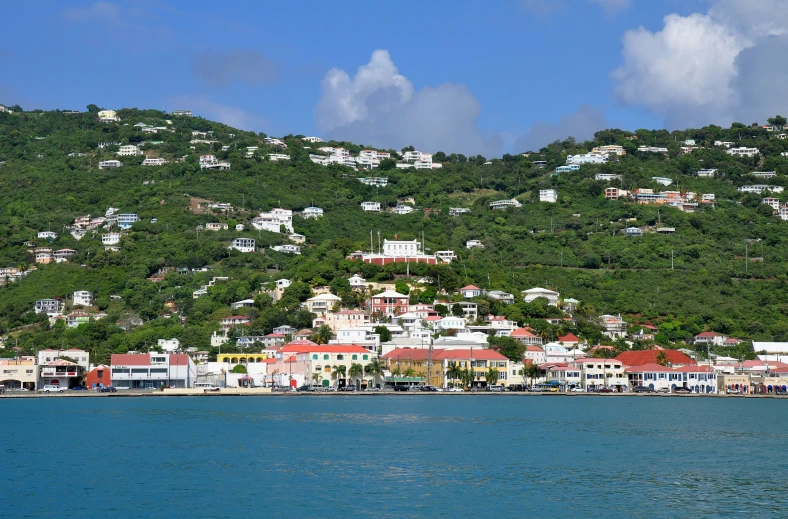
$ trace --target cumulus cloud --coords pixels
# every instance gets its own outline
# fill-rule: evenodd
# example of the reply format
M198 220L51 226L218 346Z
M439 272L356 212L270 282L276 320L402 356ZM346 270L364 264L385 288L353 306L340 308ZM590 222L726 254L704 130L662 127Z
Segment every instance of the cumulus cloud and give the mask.
M711 123L727 124L734 120L760 121L785 109L788 103L788 93L781 86L769 82L783 80L780 66L788 40L788 3L784 0L764 0L752 3L735 0L717 0L706 13L696 13L686 16L671 14L664 18L662 30L652 32L642 27L627 31L623 38L623 64L612 73L617 98L626 104L643 106L664 117L667 127L686 127ZM769 96L765 100L756 96Z
M491 155L499 154L502 143L500 137L486 138L476 125L481 109L479 102L465 86L447 83L415 90L411 82L399 72L386 50L376 50L368 63L360 67L353 78L343 70L334 67L325 76L321 85L321 97L314 109L316 126L325 138L368 143L375 146L398 149L411 144L425 151L439 151Z
M179 96L169 100L168 104L171 109L188 109L197 115L223 123L235 128L251 131L260 132L269 125L269 121L263 117L258 116L240 108L216 103L204 96Z
M240 83L248 85L256 85L274 82L278 77L277 65L263 53L253 50L233 50L225 52L208 51L200 53L192 63L192 68L196 76L205 82L214 86L224 87L234 83Z
M526 134L520 137L515 141L514 150L517 153L528 151L535 151L556 140L562 140L570 136L574 137L578 141L591 139L595 132L608 127L603 112L588 105L583 105L576 112L562 116L557 123L552 123L541 121L536 122Z

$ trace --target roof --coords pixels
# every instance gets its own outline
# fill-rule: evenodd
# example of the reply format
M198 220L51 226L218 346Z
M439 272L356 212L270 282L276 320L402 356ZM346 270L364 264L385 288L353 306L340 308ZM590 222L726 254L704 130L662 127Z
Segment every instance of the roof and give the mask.
M615 358L621 361L624 365L631 366L638 366L652 363L656 364L656 355L663 353L667 358L667 362L673 365L690 365L695 363L691 358L677 350L641 350L639 351L629 351L623 352Z
M383 297L390 298L403 298L408 299L408 295L401 294L395 291L388 290L388 291L373 295L372 298L379 298Z
M545 293L558 294L558 292L543 288L539 287L529 289L521 291L528 294L537 293Z
M429 348L397 348L382 356L381 359L392 360L428 360L429 356ZM433 349L433 361L435 358L435 353L444 351L440 349Z
M695 336L696 338L717 337L722 336L722 335L715 332L703 332Z
M476 290L480 290L480 288L473 285L468 285L460 289L460 291Z
M231 316L222 318L222 320L233 319L247 319L248 321L249 317L248 316L238 315L234 315L236 316Z
M532 333L524 328L519 328L511 332L510 337L537 337Z
M579 342L579 338L573 334L569 333L566 335L558 338L558 342Z
M303 341L310 344L299 345L294 343L302 341L295 341L282 347L279 351L283 353L369 353L371 352L367 349L355 344L338 345L319 345L315 344L310 341Z
M525 351L530 351L541 352L545 351L541 347L533 345L527 345Z
M577 363L582 362L615 362L622 363L619 359L615 358L601 358L587 357L583 357L574 360L573 362Z
M673 369L674 372L694 372L692 373L701 372L712 373L716 371L712 367L703 365L704 366L698 365L688 365L679 367Z

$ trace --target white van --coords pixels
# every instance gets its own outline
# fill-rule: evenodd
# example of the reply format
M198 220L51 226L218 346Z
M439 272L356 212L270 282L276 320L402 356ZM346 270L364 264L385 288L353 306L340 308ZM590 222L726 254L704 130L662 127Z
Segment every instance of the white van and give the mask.
M219 392L220 388L212 384L206 383L196 383L195 386L196 389L203 389L204 392Z
M61 393L65 391L65 388L57 385L45 385L42 389L41 391L45 393L54 392L59 392Z

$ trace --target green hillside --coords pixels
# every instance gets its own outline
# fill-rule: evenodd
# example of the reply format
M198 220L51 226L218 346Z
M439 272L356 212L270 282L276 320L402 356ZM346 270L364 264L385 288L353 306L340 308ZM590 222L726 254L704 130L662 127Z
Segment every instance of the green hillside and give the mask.
M0 266L27 269L34 264L33 250L24 243L77 250L68 263L42 265L20 280L0 288L0 333L9 338L2 356L49 347L83 347L95 353L96 360L107 360L108 353L146 348L160 338L179 337L188 346L208 349L210 334L219 329L218 318L232 314L230 302L256 297L257 308L243 310L253 318L252 333L263 335L282 323L301 328L311 325L311 315L297 307L309 294L308 286L330 285L351 308L363 302L348 290L346 278L358 272L369 281L387 281L406 272L404 264L382 267L344 260L349 251L369 249L370 231L386 238L414 239L422 234L430 251L453 249L460 258L446 266L411 265L410 276L428 276L436 283L412 297L431 302L438 284L449 292L468 283L514 293L542 285L582 301L580 315L622 314L633 323L648 321L660 327L658 342L674 346L707 329L746 339L788 340L788 228L757 195L738 192L737 187L751 184L788 185L788 141L776 137L781 132L737 124L725 129L714 126L681 132L601 130L593 142L558 141L535 153L491 159L436 152L433 159L444 164L437 170L396 169L394 161L384 161L374 175L389 178L388 187L368 187L356 179L370 173L337 165L315 165L308 156L318 147L292 135L281 138L289 146L283 151L264 144L262 134L241 131L205 119L176 116L153 110L119 109L120 122L101 123L93 105L88 113L28 112L0 113L0 234ZM46 316L31 312L36 299L69 298L74 290L91 290L107 318L75 329L48 325ZM315 221L294 217L295 231L307 237L299 257L273 251L268 247L288 242L286 235L252 230L248 222L262 210L280 207L297 211L312 205L324 208L325 216ZM119 252L104 251L99 230L76 241L66 228L80 215L102 216L110 206L142 218L122 239ZM624 189L680 190L715 195L715 204L701 204L691 214L675 208L604 199L604 189L611 185ZM612 163L581 166L579 171L551 175L571 155L605 144L622 145L628 153ZM520 303L508 306L490 302L487 309L544 330L545 307ZM388 208L412 197L418 210L408 215L364 213L358 204L376 200ZM257 294L261 285L283 277L296 281L277 305ZM107 143L140 144L146 155L170 161L162 167L141 166L144 156L117 157L118 145L98 146ZM599 341L599 328L579 317L577 325L545 330L548 336L571 331ZM759 157L736 159L712 143L718 140L760 149ZM234 237L253 237L264 251L248 255L226 248ZM199 155L209 153L232 164L230 171L200 170ZM199 200L233 204L232 213L193 210ZM231 278L197 300L191 294L216 275ZM516 197L523 207L491 212L489 202ZM538 202L539 189L557 189L557 204ZM211 132L212 144L190 144L193 131ZM214 232L196 230L209 222L229 223L229 230ZM119 158L125 165L117 169L98 169L99 161ZM116 327L137 316L145 323L128 332ZM610 183L593 180L596 173L620 174L623 178ZM639 145L667 147L668 154L637 152ZM642 237L625 238L622 230L633 225L645 230ZM753 171L776 171L778 176L764 181L750 176ZM700 149L680 155L684 140L694 139ZM697 169L718 168L716 178L698 178ZM53 244L35 237L48 229L59 235ZM448 216L449 207L468 207L470 212L457 217ZM465 241L480 239L486 248L466 250ZM290 160L268 161L267 153L288 153ZM145 133L135 123L173 129ZM326 143L356 152L364 146L348 143ZM674 181L668 188L656 184L651 177L668 177ZM651 231L660 226L676 229L667 236ZM160 283L146 279L159 273L167 273ZM247 147L258 146L253 158L246 158ZM239 222L247 227L241 233L232 229ZM209 272L190 271L209 266Z

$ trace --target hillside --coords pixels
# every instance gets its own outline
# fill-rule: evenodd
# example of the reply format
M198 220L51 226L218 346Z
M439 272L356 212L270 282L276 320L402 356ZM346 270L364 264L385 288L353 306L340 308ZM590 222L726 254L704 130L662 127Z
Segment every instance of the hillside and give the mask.
M330 285L349 308L363 303L349 291L346 279L357 272L370 281L386 282L407 273L404 263L382 267L344 259L352 251L369 249L370 237L414 239L422 235L429 250L454 250L459 258L448 265L410 265L411 277L428 276L435 283L411 298L431 302L438 287L450 291L469 283L513 293L535 286L546 286L581 301L580 315L621 314L632 323L649 321L660 326L659 342L672 347L706 329L755 340L788 340L788 227L758 195L737 190L748 185L788 186L788 142L778 129L736 124L727 129L711 126L686 132L601 130L593 142L558 141L537 152L491 160L437 152L432 156L441 169L402 169L386 158L372 174L337 164L321 165L309 158L321 146L341 147L355 154L365 147L351 143L311 143L296 135L280 137L285 146L265 143L266 135L241 131L211 121L150 110L117 110L119 121L101 122L95 105L86 112L0 111L0 267L30 272L0 289L0 333L9 338L2 356L48 347L89 349L100 362L111 352L145 349L161 338L179 337L185 345L206 349L221 317L234 315L229 303L255 297L256 307L244 310L252 319L252 333L265 334L283 323L299 328L311 326L311 314L298 308L313 286ZM76 289L93 292L104 319L74 329L49 325L45 315L31 312L36 299L69 298ZM274 251L269 247L289 243L287 234L253 230L249 221L260 213L278 207L300 211L312 205L325 210L318 219L293 218L294 231L305 236L301 256ZM69 233L77 217L102 217L109 207L141 218L123 233L116 253L102 245L103 227L88 231L79 241ZM681 208L604 198L606 187L629 191L644 189L714 195L714 201ZM572 155L583 154L600 145L620 145L627 153L600 164L582 164L578 171L552 173ZM489 303L485 308L522 323L546 315L538 305ZM35 248L74 249L68 263L35 264ZM259 294L260 287L282 277L295 281L276 305ZM389 209L410 198L416 210L409 214L363 212L359 203L372 200ZM578 325L547 331L548 335L571 332L599 341L600 328L579 318ZM227 247L237 237L254 238L261 252L245 254ZM200 169L199 158L207 153L230 165L230 170ZM736 157L716 140L759 150L757 157ZM196 300L192 294L216 275L230 278ZM488 203L516 197L522 207L493 212ZM372 187L357 180L369 176L387 176L386 187ZM144 155L117 156L121 145L139 145ZM539 190L556 189L557 203L539 202ZM123 167L99 170L99 161L121 160ZM142 166L145 156L168 161L162 166ZM229 213L204 207L209 203L232 204ZM228 230L205 231L207 223L228 223ZM621 176L612 182L593 180L599 173ZM714 177L697 177L698 169L718 169ZM485 248L465 249L466 240L480 240ZM751 175L753 171L777 173L766 181ZM448 211L457 206L471 211L452 218ZM643 236L626 237L625 228L638 227ZM654 176L672 179L668 188L655 182ZM43 231L56 232L56 240L36 237ZM667 148L662 152L637 151L643 146ZM287 159L273 161L268 154L285 154ZM394 159L402 150L388 150Z

